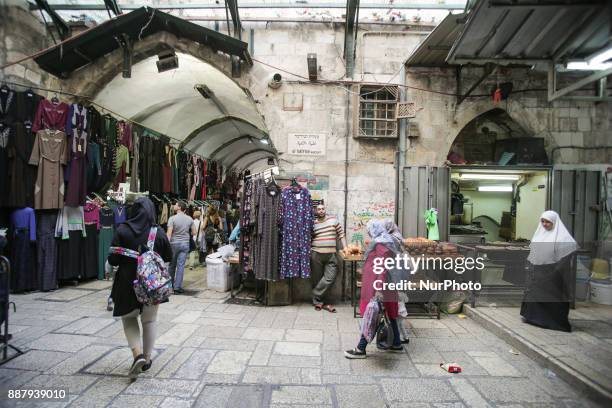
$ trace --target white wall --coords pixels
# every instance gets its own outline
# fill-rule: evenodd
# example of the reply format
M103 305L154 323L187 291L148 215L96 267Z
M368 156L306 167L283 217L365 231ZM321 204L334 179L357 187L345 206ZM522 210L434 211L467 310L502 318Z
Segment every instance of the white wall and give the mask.
M469 198L472 203L473 201L473 218L484 215L488 216L493 219L499 224L501 224L502 212L510 210L512 198L512 193L508 192L490 192L468 191L461 191L465 198Z
M546 201L548 192L547 183L547 174L536 174L520 189L520 200L517 204L516 229L516 238L531 239L538 225L540 215L546 210ZM547 186L542 189L538 188L539 185Z

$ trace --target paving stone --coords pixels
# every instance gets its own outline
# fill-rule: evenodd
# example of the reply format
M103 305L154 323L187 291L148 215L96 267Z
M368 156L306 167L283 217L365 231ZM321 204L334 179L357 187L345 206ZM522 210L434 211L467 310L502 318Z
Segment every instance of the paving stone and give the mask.
M216 351L212 350L195 350L181 367L175 372L173 376L180 379L197 379L201 377L206 370L207 367L215 355Z
M349 375L345 375L324 374L322 377L322 384L353 384L357 385L376 384L378 379L378 378L366 375L357 375L353 374Z
M267 365L274 345L274 343L270 341L263 341L258 343L248 364L251 365Z
M274 329L268 328L264 329L260 328L251 327L247 328L242 337L243 339L256 340L264 340L272 341L283 340L285 333L285 329Z
M193 323L198 320L201 316L203 312L197 311L187 311L179 314L180 315L173 319L172 320L173 323L184 323L188 324Z
M87 367L84 371L91 374L110 374L123 363L124 367L122 373L125 373L125 367L129 367L133 359L131 352L126 348L113 350L102 358L94 362L91 366Z
M108 408L141 408L158 407L165 398L162 396L134 395L119 395L112 403Z
M454 375L449 373L441 368L438 363L428 364L415 363L414 365L415 367L423 377L449 377Z
M208 319L232 320L237 321L241 321L244 316L244 313L237 313L219 312L215 312L211 311L210 306L202 313L202 317Z
M270 356L269 363L266 365L276 367L293 367L297 368L304 367L321 367L321 357L290 356L284 355L278 355L274 354Z
M16 369L9 369L4 366L0 369L0 388L5 389L16 388L21 387L28 383L33 378L39 375L39 372L33 371L24 370Z
M72 375L68 376L64 375L48 375L44 374L33 378L27 382L27 386L30 388L63 388L68 389L68 393L69 395L82 393L84 390L99 379L95 376L79 375Z
M247 367L242 380L243 383L253 383L276 384L301 384L301 377L299 371L291 368L275 367Z
M285 340L291 342L304 342L323 343L323 330L306 330L292 329L288 329L285 336Z
M238 339L241 338L246 329L237 327L221 327L218 326L214 327L204 327L202 330L203 334L208 338Z
M484 397L487 401L502 402L515 402L524 403L548 402L552 400L551 396L549 395L533 381L528 379L504 378L473 378L469 380Z
M110 280L95 280L93 281L79 284L79 289L86 289L99 290L110 289L112 285L112 281Z
M51 293L47 295L41 296L39 298L40 300L51 301L57 301L66 302L78 299L93 293L91 291L74 289L63 289Z
M214 386L206 386L199 395L193 406L195 408L224 408L229 406L227 404L233 391L232 387Z
M346 359L341 352L331 351L325 351L322 358L323 362L322 371L323 369L323 374L351 374L351 367L350 360Z
M87 336L63 334L47 334L28 344L29 349L71 352L76 352L88 346L95 341L95 339Z
M149 395L169 396L180 397L190 397L193 393L198 385L198 381L188 380L162 379L155 379L142 378L130 384L125 391L126 394Z
M277 342L274 349L274 354L286 355L299 356L308 356L315 357L320 356L320 345L315 343L293 342Z
M172 397L166 397L162 402L159 407L162 408L191 408L195 401L191 399L184 399Z
M304 368L300 369L302 384L322 385L321 368Z
M511 377L520 377L521 373L516 370L511 364L496 355L495 357L474 357L474 360L488 372L490 376Z
M96 333L112 325L116 320L109 318L96 318L88 317L77 320L66 326L61 327L60 329L56 330L57 333L76 334L91 335Z
M378 408L386 406L386 402L378 386L374 385L364 385L360 386L352 385L343 385L341 386L336 386L336 395L338 402L338 406L341 408L351 408L355 407L366 408Z
M229 351L219 351L209 365L206 373L219 374L238 374L243 372L252 354L251 352Z
M155 377L163 370L165 365L170 361L174 359L174 356L181 352L179 348L171 346L164 349L155 349L152 356L153 362L152 367L146 372L142 373L139 377Z
M413 377L418 377L419 373L407 358L389 358L389 353L383 358L374 358L373 356L369 356L364 360L350 360L351 370L354 374L367 373L372 376Z
M382 379L381 384L388 401L410 401L433 402L456 401L458 398L446 381L435 379Z
M57 365L46 371L51 374L69 375L78 373L83 368L110 351L114 347L110 346L92 345L82 349Z
M163 378L172 378L176 372L190 357L194 353L195 349L191 348L181 348L177 347L176 351L168 361L166 365L160 370L156 377ZM156 364L156 362L153 363Z
M454 377L449 379L449 381L452 387L462 400L468 404L468 406L476 408L487 408L491 406L478 392L470 383L467 379L457 378Z
M71 405L71 407L93 408L106 407L111 401L111 400L124 391L128 384L125 378L109 377L103 377L101 379L88 389L86 393L78 397Z
M67 353L52 351L31 350L11 360L3 365L3 368L11 368L37 371L46 370L56 365L60 362L71 356L71 354Z
M314 386L310 387L302 386L280 386L279 388L272 391L271 404L301 404L305 405L318 404L331 404L332 402L330 389L323 387Z
M250 351L254 350L258 342L254 340L236 339L209 338L208 338L207 338L201 346L203 348L221 350L246 351Z
M163 345L172 345L179 346L197 330L200 330L200 326L195 324L191 324L179 323L174 326L168 331L164 333L157 339L156 344Z

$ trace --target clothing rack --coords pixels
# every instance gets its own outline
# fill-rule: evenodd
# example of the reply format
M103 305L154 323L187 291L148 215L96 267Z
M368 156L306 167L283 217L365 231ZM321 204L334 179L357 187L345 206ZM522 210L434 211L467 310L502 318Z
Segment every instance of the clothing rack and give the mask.
M162 136L167 139L175 142L178 147L183 141L166 135L163 133L142 124L142 123L135 121L109 109L93 101L93 97L89 96L81 95L60 90L46 88L28 85L10 81L2 81L3 84L22 87L27 89L38 90L48 92L52 92L56 94L66 95L84 100L85 100L91 105L97 108L132 124L138 126ZM187 149L177 147L178 149L207 160L211 160L199 153L196 153ZM153 135L149 135L145 137L156 137Z
M16 307L14 302L10 302L9 298L10 274L10 262L6 257L2 256L0 258L0 290L5 291L5 298L0 300L3 304L4 322L2 333L2 339L0 345L2 349L2 356L0 359L0 365L1 365L24 353L23 351L9 343L11 336L9 333L9 310L11 305L13 306L13 310L16 311ZM9 348L17 352L13 355L9 357L8 353Z

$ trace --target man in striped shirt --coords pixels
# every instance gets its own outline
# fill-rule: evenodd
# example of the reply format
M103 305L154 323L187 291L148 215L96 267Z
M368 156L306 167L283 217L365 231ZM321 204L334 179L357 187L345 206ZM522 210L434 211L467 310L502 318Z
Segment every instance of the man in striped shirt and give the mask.
M313 283L313 289L312 293L314 306L317 311L323 308L331 312L336 312L335 308L330 304L324 304L322 298L326 291L333 285L337 275L337 268L336 251L337 241L340 240L343 249L346 245L345 236L343 230L338 221L335 217L327 217L325 206L321 204L316 207L315 212L316 218L314 222L312 241L311 262L311 280Z

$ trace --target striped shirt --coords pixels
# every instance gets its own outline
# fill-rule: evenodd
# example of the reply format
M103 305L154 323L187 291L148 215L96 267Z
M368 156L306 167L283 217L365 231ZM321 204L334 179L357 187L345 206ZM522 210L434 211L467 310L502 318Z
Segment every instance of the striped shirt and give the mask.
M341 239L344 238L344 232L338 221L335 217L329 217L322 221L315 219L313 229L312 250L319 253L336 253L336 245L337 239Z

